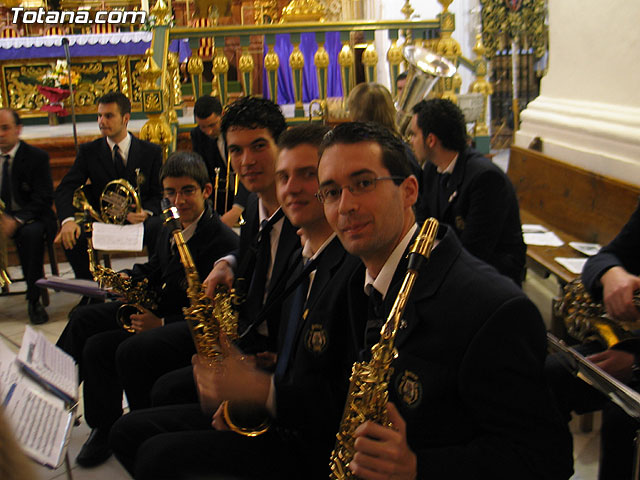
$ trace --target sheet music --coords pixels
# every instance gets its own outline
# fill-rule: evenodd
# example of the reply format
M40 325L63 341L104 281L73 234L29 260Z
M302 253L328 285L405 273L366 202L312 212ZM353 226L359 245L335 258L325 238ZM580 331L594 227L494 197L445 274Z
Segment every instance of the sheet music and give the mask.
M549 230L545 227L541 225L537 224L523 224L522 227L522 232L523 234L530 233L544 233L548 231Z
M17 355L2 341L0 341L0 398L3 402L5 397L9 391L11 386L16 383L20 373L19 368L15 361Z
M51 468L57 468L62 464L70 436L75 413L68 410L64 401L55 396L27 377L21 376L9 392L5 405L5 413L17 439L27 455L36 461Z
M565 243L553 232L549 231L544 233L524 233L523 236L525 244L529 245L544 246L561 246Z
M587 260L586 258L577 258L561 257L557 257L553 259L572 273L577 274L581 274L583 267Z
M96 250L115 251L142 251L143 247L144 227L143 223L127 225L117 225L94 222L93 225L93 236L92 234L93 245Z
M75 402L78 398L78 386L79 382L78 369L73 358L48 340L44 335L27 325L20 350L18 354L18 361L26 368L27 372L34 375L67 397L69 401Z

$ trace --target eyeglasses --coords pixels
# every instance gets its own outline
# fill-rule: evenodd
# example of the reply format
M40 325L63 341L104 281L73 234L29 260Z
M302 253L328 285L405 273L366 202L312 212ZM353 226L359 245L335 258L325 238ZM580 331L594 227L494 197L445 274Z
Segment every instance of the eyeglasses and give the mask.
M199 189L199 187L193 186L188 186L183 188L177 192L173 189L163 189L163 195L167 198L171 199L175 199L178 194L184 198L188 198L193 196Z
M342 192L345 188L354 196L358 196L375 190L377 181L387 180L391 180L395 182L401 182L405 179L400 176L388 176L386 177L360 177L352 181L349 185L341 186L329 186L321 188L315 195L319 202L325 204L330 204L336 202L341 198Z

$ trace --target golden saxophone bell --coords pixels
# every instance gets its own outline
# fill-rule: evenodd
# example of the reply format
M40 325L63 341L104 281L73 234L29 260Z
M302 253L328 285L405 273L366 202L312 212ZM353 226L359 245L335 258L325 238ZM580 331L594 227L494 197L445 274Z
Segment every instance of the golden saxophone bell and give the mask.
M232 405L229 401L225 401L221 404L223 416L226 423L232 431L241 435L251 437L255 437L264 434L270 428L271 422L270 418L266 411L259 409L257 411L254 405L246 405L235 403Z
M135 330L132 325L131 320L131 315L144 313L144 310L140 306L132 304L122 304L118 310L116 318L117 318L118 322L126 331L131 333L135 333Z
M7 267L8 269L8 240L4 234L0 231L0 288L4 288L12 283L8 274ZM4 214L6 208L4 202L0 199L0 216Z

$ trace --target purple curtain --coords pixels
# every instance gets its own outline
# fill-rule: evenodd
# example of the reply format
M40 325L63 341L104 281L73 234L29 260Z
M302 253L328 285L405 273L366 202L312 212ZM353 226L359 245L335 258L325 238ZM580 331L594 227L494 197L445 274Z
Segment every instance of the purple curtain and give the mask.
M293 48L290 39L290 34L278 34L273 48L280 58L280 66L278 72L278 104L284 104L294 103L294 93L292 75L288 60ZM309 102L318 96L318 84L313 61L313 57L318 47L315 37L315 33L303 33L300 37L300 48L305 58L305 63L303 71L303 102ZM341 47L340 32L327 32L325 38L325 48L329 54L330 62L328 70L327 91L327 96L342 96L341 72L337 60ZM263 91L265 96L269 96L266 69L263 76ZM264 55L269 50L265 44Z

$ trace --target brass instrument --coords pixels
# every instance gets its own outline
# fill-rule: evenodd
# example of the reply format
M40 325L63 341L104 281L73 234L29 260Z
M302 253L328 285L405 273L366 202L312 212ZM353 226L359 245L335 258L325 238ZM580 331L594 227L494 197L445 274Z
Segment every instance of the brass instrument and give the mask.
M408 254L409 266L402 285L387 319L381 330L379 342L371 348L371 361L354 363L350 380L350 385L341 423L336 438L336 443L330 459L330 478L342 480L355 478L348 466L354 455L354 432L367 419L385 426L389 425L386 409L388 401L388 387L393 371L391 365L398 354L394 344L404 310L422 265L429 257L433 247L439 224L434 218L429 218L424 223Z
M152 310L157 307L156 297L153 291L149 290L148 279L146 278L139 282L134 283L130 278L121 276L119 273L110 268L102 266L97 260L92 241L93 226L91 220L91 213L86 209L84 217L84 230L87 241L87 250L89 258L89 264L90 270L95 281L99 284L100 288L109 288L118 293L124 297L124 303L119 309L117 315L117 320L125 330L132 333L135 331L131 324L130 315L136 313L143 313L143 307Z
M241 211L237 224L233 226L236 227L241 227L246 224L246 220L243 217L242 213ZM234 196L237 194L239 186L239 176L237 172L235 174L234 195Z
M309 114L309 121L310 123L319 117L323 125L327 125L328 115L328 108L326 100L314 99L309 104L308 110ZM314 107L317 107L315 111L316 114L314 116Z
M74 192L72 203L74 207L79 211L76 215L76 221L80 223L84 222L84 212L88 211L91 217L98 222L114 224L124 224L128 213L132 211L138 212L142 211L139 189L144 180L144 176L140 173L140 169L136 169L136 186L135 188L127 181L123 179L116 179L106 184L100 196L100 213L97 212L90 203L84 190L85 185L78 187Z
M207 297L191 255L182 233L182 229L176 207L171 206L169 200L165 198L162 202L163 215L166 223L171 230L184 268L187 281L187 295L190 301L190 306L183 309L185 318L192 334L198 355L212 363L222 360L221 355L220 334L224 333L228 340L232 341L238 338L238 313L235 307L241 302L234 289L229 292L225 286L218 286L213 300ZM269 426L262 417L257 427L242 427L233 417L233 412L229 402L225 401L222 405L225 420L230 428L237 433L248 436L255 436L265 432Z
M640 328L640 323L631 323L614 320L609 317L603 304L596 302L586 290L580 278L577 278L565 286L562 300L554 307L556 314L563 318L568 334L580 341L595 340L600 342L606 349L624 340L634 337L630 330ZM634 293L633 302L640 311L640 291Z
M4 288L12 283L8 274L7 267L8 269L8 240L4 234L0 231L0 288ZM6 207L3 201L0 199L0 216L4 215Z
M406 84L398 101L396 121L398 130L403 137L407 136L409 126L413 115L412 108L427 95L439 79L452 77L456 72L456 67L447 59L421 47L410 45L403 48L403 54L409 66Z
M213 210L217 212L218 189L219 190L220 171L220 167L215 167L214 169L215 173L214 188L213 203L214 201Z

